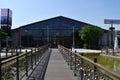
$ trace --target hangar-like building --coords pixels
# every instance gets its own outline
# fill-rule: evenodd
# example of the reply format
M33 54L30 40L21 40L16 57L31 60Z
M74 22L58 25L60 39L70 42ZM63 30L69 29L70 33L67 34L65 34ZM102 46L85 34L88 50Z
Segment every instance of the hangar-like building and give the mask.
M26 47L30 47L38 45L42 45L48 43L52 44L51 45L51 47L57 47L58 44L61 44L67 47L70 47L74 45L76 47L83 47L83 43L79 37L77 33L84 25L92 25L87 23L86 23L76 20L61 16L57 16L59 17L56 17L44 20L29 24L22 26L21 26L18 28L12 30L12 36L13 34L12 39L13 40L12 43L15 47L16 46L20 45Z

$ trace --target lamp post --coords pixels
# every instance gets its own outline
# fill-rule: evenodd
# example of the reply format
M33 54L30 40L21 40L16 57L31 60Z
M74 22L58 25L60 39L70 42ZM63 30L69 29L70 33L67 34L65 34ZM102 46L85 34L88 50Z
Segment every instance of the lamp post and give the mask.
M74 25L73 27L73 38L72 49L76 48L75 47L75 42L74 31Z
M18 33L19 37L19 41L18 39L19 43L18 41L19 45L17 46L21 46L21 29L20 27L18 32L20 33Z
M29 46L28 42L29 44L28 40L29 42L29 37L27 33L28 33L28 30L24 30L24 31L26 34L26 42L27 46L26 44L27 48Z
M49 43L49 27L47 25L47 43Z
M1 51L1 39L0 41L0 53ZM0 30L1 28L1 22L0 24ZM1 52L0 55L1 57ZM1 17L0 16L0 18L1 18Z

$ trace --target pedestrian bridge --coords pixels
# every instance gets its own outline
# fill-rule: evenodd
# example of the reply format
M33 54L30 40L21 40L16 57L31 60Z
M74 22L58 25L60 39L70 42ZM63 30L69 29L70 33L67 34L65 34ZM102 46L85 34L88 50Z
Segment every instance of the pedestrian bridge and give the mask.
M72 52L71 50L59 45L58 48L54 49L49 48L48 44L44 46L32 49L29 52L27 51L23 53L19 52L16 51L16 54L11 56L11 57L3 59L1 57L0 64L0 80L118 80L120 79L120 75L117 73L104 67L97 63L97 59L95 57L94 61L91 60L83 56L83 53Z

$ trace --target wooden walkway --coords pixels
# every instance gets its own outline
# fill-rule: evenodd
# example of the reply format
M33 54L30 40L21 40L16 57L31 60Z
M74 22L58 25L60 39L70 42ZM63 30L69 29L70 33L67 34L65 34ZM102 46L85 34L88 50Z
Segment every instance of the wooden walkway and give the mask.
M70 70L69 66L67 64L60 53L59 53L58 49L52 49L51 55L50 58L46 72L44 80L77 80L77 79L74 75L72 70Z

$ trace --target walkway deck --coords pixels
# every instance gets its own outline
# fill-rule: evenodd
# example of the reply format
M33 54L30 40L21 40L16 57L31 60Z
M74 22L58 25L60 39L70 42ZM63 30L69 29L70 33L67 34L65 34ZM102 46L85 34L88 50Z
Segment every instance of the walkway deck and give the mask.
M46 71L45 78L44 80L77 80L77 78L75 78L72 70L70 70L69 66L68 66L66 62L65 64L65 61L60 53L59 53L58 49L52 49L52 50L49 62L48 66Z

